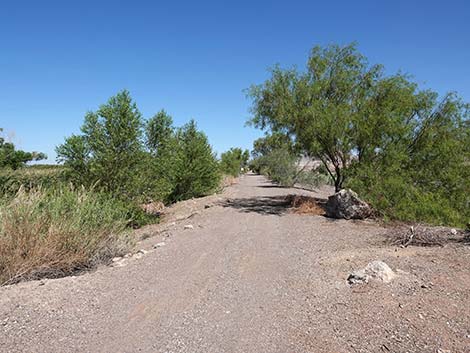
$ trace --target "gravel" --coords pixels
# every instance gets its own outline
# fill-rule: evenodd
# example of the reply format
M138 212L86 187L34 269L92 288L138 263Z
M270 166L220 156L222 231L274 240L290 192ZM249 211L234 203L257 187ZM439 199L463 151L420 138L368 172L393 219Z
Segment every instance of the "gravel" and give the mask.
M259 176L247 175L220 195L186 202L165 210L166 222L141 230L153 235L139 244L139 256L129 256L115 261L120 265L103 267L91 273L59 279L28 282L0 288L0 352L308 352L435 352L439 351L466 352L470 344L470 260L470 247L458 244L441 248L401 248L384 243L385 229L370 221L331 220L322 216L299 215L290 212L283 200L285 195L295 193L325 198L331 190L325 189L314 192L276 187ZM384 261L400 275L390 283L372 282L351 286L347 282L348 274L376 259ZM189 215L194 229L185 231L183 213ZM164 240L165 246L152 247Z

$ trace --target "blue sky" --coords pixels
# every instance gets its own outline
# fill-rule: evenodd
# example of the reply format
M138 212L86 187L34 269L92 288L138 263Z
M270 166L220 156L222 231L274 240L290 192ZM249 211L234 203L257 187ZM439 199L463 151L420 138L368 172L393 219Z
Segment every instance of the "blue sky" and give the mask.
M423 88L431 88L440 92L457 91L466 101L470 101L470 3L463 1L282 1L137 1L17 1L0 2L0 126L21 149L43 151L50 156L49 162L55 162L54 149L65 137L78 132L86 111L95 109L112 95L125 88L129 90L146 118L164 107L174 118L176 126L194 118L209 137L211 143L219 153L233 146L249 148L260 132L244 126L250 102L242 91L252 84L260 83L268 77L267 68L276 63L286 67L296 65L302 69L312 46L357 41L360 49L373 63L383 63L390 74L400 70L413 75Z

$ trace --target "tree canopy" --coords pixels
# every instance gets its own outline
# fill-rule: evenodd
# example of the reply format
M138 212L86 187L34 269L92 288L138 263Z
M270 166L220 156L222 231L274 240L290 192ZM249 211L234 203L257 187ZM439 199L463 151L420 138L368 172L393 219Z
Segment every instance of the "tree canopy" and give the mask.
M346 185L353 185L371 195L372 188L376 192L374 200L383 199L384 190L378 192L377 186L392 182L392 178L399 178L394 182L408 185L408 192L415 189L413 198L428 193L443 200L458 198L461 207L468 207L469 198L463 195L469 190L468 165L470 158L468 143L469 139L469 105L464 103L454 92L441 97L431 90L421 90L407 75L401 74L386 75L382 65L371 65L357 49L355 43L343 47L336 45L313 48L304 71L274 67L268 80L249 89L248 94L252 101L252 116L248 122L254 126L266 131L267 137L255 142L255 153L263 152L282 138L287 139L295 152L320 160L334 181L336 192Z

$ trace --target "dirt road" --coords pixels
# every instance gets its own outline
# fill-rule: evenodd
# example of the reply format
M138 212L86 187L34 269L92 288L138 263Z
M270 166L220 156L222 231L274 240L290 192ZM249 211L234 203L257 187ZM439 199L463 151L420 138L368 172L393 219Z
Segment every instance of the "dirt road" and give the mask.
M457 245L440 248L397 248L383 244L382 228L371 222L334 221L320 216L297 215L288 210L283 195L310 192L275 187L262 177L247 175L223 194L187 203L199 210L196 215L175 223L168 219L163 232L161 226L144 229L150 237L139 245L149 253L118 262L117 267L103 267L92 273L54 280L36 281L0 288L0 351L9 352L347 352L470 352L470 246ZM363 267L372 260L383 260L401 275L390 284L373 283L351 287L345 281L350 272Z

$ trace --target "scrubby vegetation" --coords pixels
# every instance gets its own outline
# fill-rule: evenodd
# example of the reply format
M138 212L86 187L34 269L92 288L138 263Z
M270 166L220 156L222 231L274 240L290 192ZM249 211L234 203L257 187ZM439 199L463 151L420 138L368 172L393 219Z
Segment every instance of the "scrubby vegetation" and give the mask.
M145 213L143 203L158 201L168 203L206 195L218 189L221 178L219 164L205 134L198 130L194 120L179 128L174 128L172 118L162 110L146 122L127 91L122 91L97 110L86 114L80 134L71 136L56 149L60 166L26 166L26 162L43 158L43 154L16 151L13 145L0 141L0 188L0 283L11 283L23 278L34 278L44 276L59 276L103 262L128 250L132 241L126 232L127 228L158 221L156 216Z
M4 138L0 135L0 169L11 169L15 170L23 166L28 162L33 161L37 161L42 160L47 158L46 154L39 152L26 152L15 148L14 144L10 142L6 142ZM4 129L0 128L0 133Z
M249 167L255 172L269 176L272 180L282 186L293 186L297 184L304 187L313 189L323 185L332 183L332 179L322 166L318 167L312 165L300 166L302 156L296 152L292 143L281 136L274 134L254 140L254 148L252 152L253 158L250 162Z
M129 201L144 202L159 200L166 203L206 195L216 188L220 179L215 155L204 133L198 130L194 120L180 128L174 128L172 119L165 111L161 111L146 122L127 91L122 91L112 98L96 112L90 112L85 117L81 135L73 135L57 148L58 159L69 169L75 184L90 186L109 193L118 198Z
M60 276L104 262L129 250L132 240L125 231L127 220L127 210L115 199L106 194L80 188L62 187L55 189L46 189L38 188L27 191L21 188L13 198L4 198L0 200L0 284L11 283L26 278L35 278L43 276Z
M439 99L438 94L430 90L422 90L407 76L402 74L386 75L381 65L370 65L365 57L358 52L355 44L342 47L334 45L324 48L314 47L304 72L276 67L272 71L272 76L264 83L250 88L249 95L253 100L251 124L266 131L268 138L260 144L261 156L273 156L269 148L284 143L292 153L318 159L333 180L337 191L344 187L351 187L387 218L464 226L470 218L470 122L469 107L454 92ZM278 155L280 165L287 161L285 155ZM278 172L285 179L285 168Z
M228 151L222 153L220 162L220 166L222 173L235 177L239 176L246 169L248 165L248 161L250 157L249 150L243 150L240 148L232 148Z

